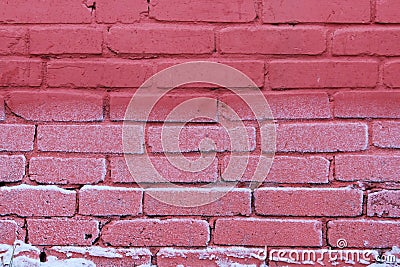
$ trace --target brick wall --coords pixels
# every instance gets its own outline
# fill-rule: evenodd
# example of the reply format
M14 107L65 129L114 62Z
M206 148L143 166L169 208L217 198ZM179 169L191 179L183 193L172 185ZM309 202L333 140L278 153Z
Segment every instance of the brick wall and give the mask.
M382 252L400 244L400 60L400 2L396 0L196 0L97 0L71 1L15 0L0 3L0 243L10 246L17 241L16 266L32 266L42 260L42 266L151 266L293 266L299 266L299 262L290 263L262 257L264 248L320 250L341 247L338 241L345 241L348 249L378 249ZM169 66L197 60L223 63L238 69L252 79L268 102L276 125L276 151L270 171L259 188L249 188L259 158L269 147L260 141L269 137L268 126L259 124L259 119L234 92L211 85L193 84L172 90L156 104L148 117L136 112L129 128L131 134L130 159L139 165L149 159L157 170L156 174L145 168L131 174L124 158L123 128L127 125L125 112L131 99L145 80ZM170 161L180 150L190 161L205 157L210 163L200 171L190 172L172 166ZM211 198L214 191L201 186L221 181L237 181L233 190L216 189L221 195L205 205L187 207L184 200ZM233 145L222 122L236 120L244 124L248 145ZM242 174L224 174L231 156L250 161ZM145 190L137 180L150 183L157 174L182 188L166 189L161 185ZM186 124L181 133L178 150L163 146L161 132L166 143L176 142L171 131L192 117L203 117ZM213 139L215 145L200 157L199 146L204 138ZM171 115L173 108L189 99L210 99L185 106L179 113ZM155 193L181 201L181 205L172 205L154 197ZM145 108L152 104L151 93L148 98L141 95L137 104ZM2 263L7 263L7 255L0 251ZM237 117L230 117L229 108L234 110Z

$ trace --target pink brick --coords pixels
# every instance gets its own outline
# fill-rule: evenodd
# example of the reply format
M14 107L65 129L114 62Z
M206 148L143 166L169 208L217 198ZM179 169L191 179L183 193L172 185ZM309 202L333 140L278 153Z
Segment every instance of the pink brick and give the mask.
M35 0L31 1L23 0L17 0L13 1L2 1L0 4L0 22L5 23L91 23L91 10L81 1L63 1L51 0L47 1Z
M294 0L263 0L263 23L305 22L339 23L365 23L370 21L370 0L356 0L351 2L344 0L335 1L327 0L304 0L300 1Z
M332 217L349 216L358 216L362 214L363 196L363 191L346 188L325 188L321 189L313 188L261 188L256 190L254 194L255 198L255 210L257 214L272 216L328 216Z
M2 124L0 127L0 151L29 151L33 150L33 143L35 131L35 125L29 125L7 124Z
M73 216L75 212L76 196L75 191L71 191L59 188L55 186L40 186L18 185L20 186L6 187L2 187L0 190L0 214L4 215L13 214L24 217L39 216Z
M400 61L396 60L395 61L391 61L384 65L383 78L384 84L388 86L389 87L397 88L400 87L400 79L398 74L400 71Z
M74 60L56 60L48 62L48 74L47 81L50 87L56 87L68 86L81 87L139 87L152 73L152 67L147 63L139 62L135 62L127 60L116 59L80 60Z
M142 209L142 197L143 193L141 188L124 188L118 187L96 186L90 186L86 185L79 190L79 213L84 215L105 216L116 215L120 216L133 215L137 215L141 213Z
M163 188L161 189L146 189L144 199L144 214L149 215L161 216L168 215L189 215L212 216L250 215L251 211L251 191L248 189L232 189L232 190L213 188L209 189L203 188L173 189ZM205 204L200 206L199 207L198 203Z
M130 23L135 22L139 20L141 16L148 12L148 2L141 0L103 0L87 0L87 2L91 4L96 3L96 10L95 10L97 22L104 23L114 23L118 22L125 23Z
M161 0L151 1L150 12L150 17L154 18L161 21L186 21L190 22L195 21L220 22L252 22L256 17L255 3L251 0L236 0L227 2L221 1L221 2L209 0L192 1L188 0L181 1L175 0L171 1Z
M32 59L0 59L0 86L40 86L42 81L42 64L40 60Z
M143 53L170 54L210 54L214 49L214 34L211 28L188 26L169 26L165 25L161 26L155 24L151 25L139 26L134 28L122 26L114 26L108 31L107 38L108 47L113 51L117 53L132 53L139 54Z
M0 230L1 228L0 235L0 244L4 244L13 245L17 237L18 226L16 222L11 220L0 220Z
M151 219L140 219L136 220L127 220L112 222L104 227L102 233L102 240L107 244L114 246L183 246L188 247L197 246L206 246L209 240L209 226L207 222L203 220L183 219L169 219L165 220Z
M394 121L387 121L385 122L377 122L373 124L373 142L374 146L382 148L400 148L400 122Z
M95 158L68 158L46 157L32 157L29 163L29 175L30 179L42 184L95 184L104 180L106 173L106 163L105 159Z
M325 152L348 151L357 151L366 150L368 143L367 125L360 123L304 123L300 124L296 123L290 124L281 124L277 126L276 150L282 152ZM261 127L261 134L264 140L268 140L270 130L266 127ZM266 141L264 141L262 145L263 151L269 151L271 144Z
M99 236L98 222L93 220L64 219L63 219L32 219L27 221L29 236L29 242L34 245L77 245L88 246L93 244L93 241Z
M0 30L0 55L16 55L25 54L27 51L27 37L26 39L27 32L25 29L17 27L1 27Z
M326 159L322 157L303 157L281 156L276 156L272 159L264 156L259 157L255 156L245 157L247 156L224 156L221 167L221 175L224 180L229 181L261 181L275 183L308 183L312 184L317 183L328 183L329 168L330 162ZM264 171L269 171L267 176L259 176L256 172L257 168ZM233 157L237 158L232 161L232 169L226 170L229 160ZM242 168L248 159L248 164L242 176L239 174L244 171ZM240 162L240 164L235 164L235 162Z
M396 218L400 218L400 191L394 190L382 190L382 191L370 193L368 194L367 207L367 212L368 216L389 217Z
M5 118L5 109L4 102L4 98L0 96L0 121L3 121Z
M129 153L143 153L143 144L144 140L143 135L143 126L135 125L126 126L126 128L119 125L42 125L38 127L38 149L41 151L79 152L94 153L120 153L124 152ZM126 141L125 151L123 151L123 128L126 133L127 140Z
M111 158L111 178L114 183L132 183L136 182L151 183L163 182L167 181L172 183L176 182L179 183L216 182L218 178L218 162L216 158L212 157L204 157L203 160L211 164L204 165L201 160L197 165L195 162L198 158L186 156L189 162L185 163L177 157L171 156L174 162L178 161L179 165L175 166L164 156L153 156L149 157L132 155L133 156L126 156L127 161L123 158ZM151 168L143 167L150 163ZM128 170L128 163L130 167Z
M86 93L64 92L60 91L54 92L38 92L14 91L9 94L9 97L6 102L13 113L27 120L38 121L99 121L103 120L103 99L101 95L97 94Z
M400 23L400 18L398 15L398 11L400 7L400 3L396 0L377 0L376 3L376 15L375 20L376 22L387 23Z
M17 182L22 180L22 179L25 174L25 165L26 161L24 156L22 155L15 155L9 156L5 155L1 155L0 158L0 182Z
M330 221L328 224L328 240L330 245L337 246L337 239L346 239L348 247L365 248L388 248L397 244L400 239L400 223L395 221L383 221L361 220L339 220L337 221Z
M211 122L217 120L217 101L214 99L210 99L211 95L195 94L178 94L180 95L170 94L166 95L157 101L157 95L142 95L138 96L117 93L110 96L110 119L116 121L128 120L137 121L153 121L184 122L188 122L192 120L204 122ZM129 112L129 114L125 115L129 103L135 112ZM146 114L145 110L147 110L152 107L151 112ZM131 99L133 102L130 104Z
M373 87L376 85L378 76L378 63L372 60L345 61L311 60L306 61L296 60L277 60L271 62L269 66L269 75L268 77L272 88L276 89L295 88L309 88L354 87Z
M320 54L326 49L325 30L318 27L279 27L265 26L261 27L232 27L219 31L220 48L221 53L258 54L308 54L312 55L316 54Z
M264 262L261 257L257 257L262 253L262 249L238 247L209 247L206 249L191 249L161 248L157 254L157 264L159 267L182 266L217 266L226 263L232 266L263 266Z
M255 129L252 127L237 127L229 129L229 132L222 127L216 126L187 126L183 127L179 126L167 126L163 127L153 126L148 128L148 142L152 152L182 152L205 151L216 151L220 152L225 151L251 151L255 149ZM212 142L214 142L215 147L213 147Z
M398 182L398 175L400 171L400 156L388 155L387 156L381 155L339 155L335 157L335 174L337 180L346 181L358 181L381 182Z
M387 91L383 92L382 91L376 92L377 91L359 92L352 91L350 92L341 92L334 95L334 112L336 117L347 118L400 118L400 92Z
M69 26L53 26L51 27L36 27L29 30L30 43L29 48L31 54L101 54L102 50L102 44L103 40L101 28L96 28Z
M244 219L237 218L233 219L218 219L215 224L214 237L214 243L221 245L238 245L261 246L322 246L322 226L321 222L314 220L295 220L287 219L283 220L277 219Z
M241 97L244 95L225 95L219 98L219 115L230 120L235 120L238 116L241 120L270 119L270 116L266 116L263 118L256 118L256 114L252 111L258 112L261 114L269 115L267 111L262 108L261 104L268 103L274 119L306 119L329 118L331 117L330 106L328 96L326 93L277 93L271 94L264 94L264 100L258 95L247 95L246 98L251 99L252 103L247 103ZM252 105L254 103L260 103L260 107ZM237 115L235 116L232 114L231 109L233 109Z

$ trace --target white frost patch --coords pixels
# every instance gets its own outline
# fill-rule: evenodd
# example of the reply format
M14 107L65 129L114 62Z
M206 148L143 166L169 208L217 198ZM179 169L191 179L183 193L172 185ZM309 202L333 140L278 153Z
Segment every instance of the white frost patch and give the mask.
M3 259L3 262L10 262L13 255L16 256L24 252L31 252L39 254L40 250L37 248L29 244L27 244L19 240L17 240L14 245L15 247L15 250L13 246L4 244L0 244L0 251L4 253L0 253L0 258Z
M90 190L105 191L117 191L115 190L122 191L143 191L143 189L139 188L132 188L120 187L104 186L86 185L85 185L79 190L82 191Z
M6 187L2 187L0 190L1 191L11 191L30 190L39 190L54 191L59 192L65 194L73 194L77 193L75 191L63 189L55 185L42 185L32 186L34 185L21 184L21 185Z
M64 246L66 247L59 246L55 246L50 249L58 252L66 254L70 257L71 253L75 253L84 255L88 254L88 255L96 257L115 258L131 257L134 259L139 259L139 256L152 256L151 252L147 249L142 248L126 249L105 248L96 246L90 247L82 247Z
M75 259L59 260L55 257L51 256L48 257L48 261L46 262L41 262L38 260L29 258L25 256L21 256L19 257L14 258L13 262L13 266L18 267L96 267L96 265L92 262L88 260L84 259Z

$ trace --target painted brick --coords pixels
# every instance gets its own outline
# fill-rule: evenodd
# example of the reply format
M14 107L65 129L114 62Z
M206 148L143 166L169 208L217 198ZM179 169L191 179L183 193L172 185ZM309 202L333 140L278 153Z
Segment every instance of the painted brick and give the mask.
M400 71L400 61L396 61L398 60L394 61L391 61L384 65L383 78L384 83L389 87L397 88L400 87L400 79L398 74Z
M142 209L142 196L143 194L142 189L134 188L109 187L105 186L91 186L85 185L79 192L79 213L85 215L103 216L114 215L124 216L127 215L137 215L141 213Z
M218 219L215 224L214 237L214 243L221 245L240 245L263 246L322 246L322 225L319 221L313 220L298 220L262 219L236 219Z
M0 235L0 244L4 244L13 245L17 237L18 226L16 222L11 220L0 220L0 230L1 228Z
M370 21L370 0L358 0L351 2L344 0L335 1L327 0L305 0L301 1L291 0L263 0L263 23L311 22L334 23L365 23Z
M107 244L114 246L184 246L188 247L195 246L205 246L209 240L209 226L207 222L203 220L183 219L170 219L166 220L150 219L140 219L136 220L127 220L112 222L104 227L102 233L102 240Z
M25 166L26 160L24 156L22 155L15 155L9 156L5 155L1 155L0 158L0 182L16 182L21 181L23 177L25 174Z
M396 218L400 217L400 191L396 190L384 190L368 194L367 207L367 214L368 216L389 217Z
M53 26L51 27L37 27L29 30L29 48L31 54L101 54L102 50L102 44L103 40L101 28L77 27L68 26L68 27Z
M148 5L147 1L139 0L91 0L86 0L91 4L96 3L96 21L102 23L118 23L116 22L125 23L130 23L138 21L142 14L148 13Z
M49 86L54 87L70 86L79 87L139 87L151 75L152 67L147 63L129 61L129 60L114 59L72 60L73 59L68 60L56 60L48 62L48 71L47 82Z
M373 124L373 142L374 146L384 148L400 148L400 122L394 121L388 121L386 122L377 122Z
M387 248L397 244L400 239L400 223L395 221L383 221L361 220L339 220L337 221L330 221L328 224L328 241L331 246L337 246L337 239L346 239L348 247L367 248Z
M33 145L35 130L35 125L5 124L0 124L0 151L29 151L33 150Z
M41 186L19 185L20 186L4 187L0 188L0 214L7 215L15 214L22 217L39 216L73 216L75 212L76 196L75 192L59 188L55 186Z
M54 92L37 92L15 91L10 93L6 103L13 113L27 120L36 121L99 121L103 120L103 99L100 94L65 92L60 91Z
M398 1L394 0L377 0L376 3L376 15L375 20L376 22L387 23L400 23L400 19L398 15L398 11L400 7L400 3Z
M297 60L276 60L269 63L269 79L271 87L275 89L296 88L326 88L349 87L373 87L376 85L378 76L378 63L372 60L344 61L334 60L336 61L320 60L305 61Z
M190 215L213 216L251 215L251 193L250 189L239 189L239 188L230 190L214 188L209 189L203 188L192 188L182 189L178 188L174 189L163 188L161 189L146 189L144 199L144 213L147 215ZM198 207L197 203L207 203Z
M272 216L328 216L332 217L349 216L358 216L362 214L363 196L363 191L346 188L342 189L338 188L316 189L318 188L260 188L255 191L255 210L257 214Z
M400 171L400 156L390 155L385 156L383 155L337 155L335 158L335 179L343 181L358 181L381 182L398 182L398 174Z
M25 29L18 27L0 27L0 55L17 55L26 54L27 50L27 42L26 38L27 32Z
M87 246L92 245L93 241L99 236L98 222L93 220L62 219L31 219L27 221L29 236L29 242L34 245L78 245Z
M40 86L42 81L42 64L40 60L32 59L24 59L0 59L0 86Z
M42 125L38 127L38 149L41 151L50 151L92 153L120 153L124 152L129 153L143 153L143 133L143 127L138 125L131 125L124 127L117 125ZM128 139L125 146L125 151L123 148L123 131L125 132Z
M350 91L352 92L341 92L334 95L334 113L336 117L345 118L366 118L364 117L373 118L400 118L400 92L384 91L385 92L380 91L378 92L374 91L360 92Z
M250 54L307 54L311 55L320 54L326 50L326 32L322 28L312 27L281 27L277 28L272 26L268 27L262 26L264 27L232 27L224 29L219 32L220 49L221 53Z
M29 166L29 175L30 179L42 184L95 184L104 180L106 173L106 163L105 159L97 158L68 158L46 157L34 157L30 159Z
M175 0L171 1L161 0L156 0L151 2L150 11L150 17L160 21L190 21L225 22L252 22L256 17L255 3L250 0L236 0L228 2L207 0L193 1L188 0L180 1Z

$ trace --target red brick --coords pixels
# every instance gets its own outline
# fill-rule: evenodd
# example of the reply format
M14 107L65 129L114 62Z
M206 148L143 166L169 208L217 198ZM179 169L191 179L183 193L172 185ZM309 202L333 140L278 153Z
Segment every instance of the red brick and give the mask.
M218 163L217 159L211 156L204 156L203 160L197 163L194 162L199 158L187 156L184 157L189 160L185 164L183 159L178 158L180 157L169 156L176 162L177 160L180 166L174 166L166 156L138 156L134 155L130 156L125 155L125 158L111 158L111 178L114 183L137 183L141 182L146 183L154 183L167 181L173 183L181 183L216 182L218 178ZM151 164L152 168L145 168L146 164ZM210 164L204 165L204 161ZM127 161L130 168L128 169Z
M118 22L125 23L130 23L138 21L143 13L148 13L148 2L141 0L91 0L86 2L91 4L96 3L96 18L97 22L104 23L114 23Z
M215 224L214 241L215 244L226 245L239 245L262 246L322 246L322 225L319 221L313 220L291 220L287 219L283 220L277 219L218 219Z
M171 1L161 0L151 1L150 12L150 17L154 18L161 21L186 21L190 22L195 21L220 22L252 22L256 17L255 3L250 0L236 0L228 2L220 2L209 0L192 1L188 0L181 1L175 0Z
M165 25L161 26L155 24L155 25L138 26L134 28L125 26L114 26L108 31L107 38L107 44L110 49L117 53L133 53L138 54L145 53L168 54L210 54L214 49L214 34L211 28L188 26L169 26Z
M167 126L163 127L157 126L148 127L148 142L152 152L182 152L205 151L216 151L220 152L227 151L251 151L255 149L255 129L252 127L234 127L229 129L229 133L225 128L217 126ZM247 130L247 135L243 132ZM212 142L216 145L213 147Z
M0 4L0 22L5 23L91 23L91 10L80 1L61 1L51 0L47 1L35 0L31 1L23 0L16 0L12 1L2 1Z
M377 0L376 3L376 15L375 20L376 22L387 23L400 23L400 18L398 15L398 11L400 8L400 3L396 0Z
M9 156L5 155L1 155L0 158L0 182L17 182L22 180L22 179L25 174L25 165L26 161L24 156L22 155L15 155Z
M228 78L224 79L224 86L230 88L239 88L243 87L248 88L248 87L253 88L254 84L259 87L263 87L264 83L265 70L264 61L258 60L247 60L239 59L241 60L227 59L211 58L206 61L224 64L233 68L241 72L248 77L252 81L247 84L241 80L239 85L236 78ZM157 67L157 72L158 72L172 66L192 61L198 61L198 59L187 59L181 60L170 60L162 61L158 62ZM197 83L193 82L193 83L183 85L184 87L205 88L215 88L216 85L208 83ZM171 86L175 87L177 83L180 84L180 78L171 75L170 80L163 81L170 84L163 85L166 87ZM228 74L224 73L221 73L222 77L224 77Z
M365 23L370 21L370 0L358 0L350 2L345 0L334 1L328 0L305 0L301 1L293 0L263 0L263 23L304 22L340 23Z
M91 186L85 185L79 192L79 213L85 215L103 216L114 215L124 216L127 215L137 215L141 213L142 209L142 196L143 194L142 189L136 188L106 187L108 186Z
M209 240L209 226L207 222L208 221L188 219L170 219L166 220L150 219L140 219L136 220L130 220L116 221L109 224L104 227L102 233L102 240L107 244L114 246L183 246L187 247L196 246L206 246Z
M367 125L360 123L305 123L301 124L293 123L291 124L281 124L277 127L276 150L282 152L325 152L348 151L357 151L366 150L368 143ZM270 130L264 126L261 129L262 140L268 140ZM263 151L269 151L271 144L264 141L262 145Z
M4 102L4 98L0 96L0 121L3 121L5 118L5 109Z
M40 60L32 59L2 59L0 62L0 86L40 86L42 81L42 64Z
M257 214L272 216L328 216L332 217L349 216L358 216L362 214L363 195L363 191L346 188L265 188L261 188L256 190L254 194L255 198L255 210Z
M0 235L0 244L4 244L13 245L17 237L18 226L16 222L11 220L0 220L0 230L1 228Z
M157 254L157 264L159 267L182 266L265 266L264 263L263 258L259 256L263 251L262 249L238 247L209 247L206 249L195 249L191 250L185 249L165 248L161 248Z
M219 115L230 120L234 120L238 117L242 120L255 120L256 116L252 110L257 111L261 114L266 114L265 118L257 118L259 120L266 119L270 119L269 112L262 109L266 102L268 103L274 119L306 119L329 118L331 117L329 99L327 93L275 93L271 94L264 94L265 99L260 99L260 95L247 95L245 100L241 99L244 95L225 95L220 98L219 106ZM245 103L246 99L251 99L252 103ZM232 114L231 109L233 109L237 115ZM260 103L260 107L253 104L254 103Z
M361 220L340 220L336 221L330 221L328 224L328 241L331 246L337 246L337 239L346 239L348 247L369 248L388 248L398 244L400 237L400 223L393 221L383 221Z
M154 215L158 216L169 215L190 215L213 216L251 215L251 193L250 189L246 189L238 188L230 190L219 188L213 188L209 189L205 188L192 188L182 189L178 188L174 189L163 188L159 189L146 189L144 199L144 213L147 215ZM201 203L205 205L198 206L198 203Z
M27 50L27 42L26 38L27 32L25 29L17 27L3 27L1 28L0 29L0 55L15 55L26 54Z
M131 125L124 127L117 125L40 125L38 128L38 149L41 151L79 152L94 153L143 153L143 127L138 125ZM123 128L126 133L126 137L131 137L126 141L125 152L123 148Z
M335 31L333 39L333 55L382 55L391 56L400 55L400 29L396 28L379 27L379 28L373 27L375 28L348 28ZM382 40L386 40L383 43Z
M35 131L35 125L28 125L6 124L2 124L0 127L0 151L29 151L33 150L33 143Z
M373 142L374 146L375 146L383 148L400 148L400 122L394 121L389 121L385 122L377 122L373 124Z
M385 92L379 91L357 92L353 91L351 92L341 92L334 95L334 113L336 117L345 118L366 118L364 117L373 118L400 118L400 92L387 91Z
M6 187L2 187L0 190L0 214L4 215L13 214L24 217L37 216L73 216L75 212L76 196L76 192L62 189L55 186L41 186L19 185L20 186Z
M325 32L322 28L316 27L282 27L264 26L262 27L241 27L224 29L219 32L220 48L221 53L258 54L308 54L312 55L316 54L320 54L325 51L326 47Z
M400 191L390 190L384 190L368 194L367 207L367 212L368 216L389 217L396 218L400 218Z
M47 81L50 87L70 86L81 87L139 87L151 75L152 69L151 65L141 62L135 62L127 60L116 59L82 60L74 60L56 60L48 62L48 72Z
M400 157L391 155L386 156L378 155L339 155L335 157L335 174L337 180L346 181L358 181L381 182L397 182L400 171Z
M276 156L272 159L264 156L259 157L257 156L224 156L221 168L221 175L224 180L229 181L261 181L275 183L328 183L329 168L330 162L326 159L322 157L302 157L280 156ZM254 176L257 167L265 171L270 167L269 174L265 177ZM236 161L232 161L232 171L226 170L229 161L231 157L236 157ZM247 168L245 170L242 176L238 175L243 171L240 167L248 160ZM236 164L233 162L239 162L242 164ZM239 167L241 169L235 169Z
M110 119L116 121L128 120L137 121L158 121L162 122L166 121L171 122L187 122L198 117L195 121L208 122L217 121L217 101L210 96L199 94L182 94L176 95L172 94L164 95L157 103L157 95L136 95L136 96L118 93L110 95ZM131 100L134 101L129 105L134 108L134 112L129 112L129 115L125 115L128 106ZM147 115L145 111L150 108L152 106L152 110Z
M397 61L392 61L384 65L383 80L385 85L386 85L389 87L397 88L400 87L400 79L398 74L400 71L400 61L399 61L395 60Z
M269 78L271 86L275 89L294 88L316 88L349 87L373 87L376 85L378 76L378 63L372 60L354 61L347 61L309 60L305 61L285 60L277 60L271 62L269 68Z
M102 44L103 40L102 33L102 29L98 28L81 27L71 26L54 26L52 27L37 27L29 30L30 42L29 48L31 54L101 54L102 50Z
M13 113L26 120L37 121L99 121L103 120L103 100L102 95L79 92L80 93L64 92L40 92L14 91L9 94L7 104Z
M29 243L36 245L80 245L87 246L92 245L93 241L99 236L98 222L93 220L60 219L59 219L32 219L27 221L29 236Z
M32 157L29 163L29 175L30 179L42 184L95 184L104 180L106 173L106 163L105 159L97 158L68 158L46 157Z

